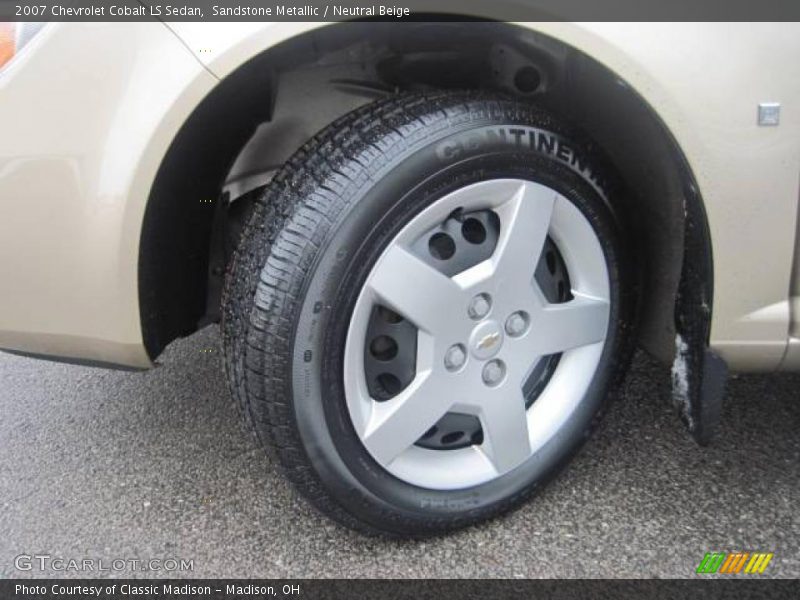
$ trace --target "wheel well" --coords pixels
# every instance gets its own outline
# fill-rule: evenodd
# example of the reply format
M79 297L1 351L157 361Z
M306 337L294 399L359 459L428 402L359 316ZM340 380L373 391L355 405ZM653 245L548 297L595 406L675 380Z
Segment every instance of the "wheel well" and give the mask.
M711 307L711 248L702 200L680 148L650 106L620 78L585 54L554 39L511 24L487 22L463 23L428 23L350 23L321 28L294 38L258 55L220 82L188 119L173 142L159 170L149 198L141 240L139 280L143 335L150 356L154 359L171 340L190 333L217 317L219 292L230 245L224 243L247 208L236 200L261 185L309 138L338 117L375 98L405 90L446 89L478 89L511 95L537 104L582 129L606 154L629 190L616 208L628 221L641 276L639 340L646 349L664 361L673 360L677 315L685 310L676 304L684 264L688 264L696 290L690 304Z

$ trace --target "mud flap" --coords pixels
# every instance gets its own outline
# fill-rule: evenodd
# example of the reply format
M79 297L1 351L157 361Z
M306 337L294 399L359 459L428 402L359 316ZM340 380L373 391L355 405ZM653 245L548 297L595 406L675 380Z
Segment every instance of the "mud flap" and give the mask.
M713 269L710 238L705 213L695 185L689 184L684 188L685 204L684 256L675 311L676 340L672 372L672 398L681 418L689 432L698 444L707 445L717 433L720 425L723 399L728 370L725 362L709 348L713 291Z
M689 432L698 444L705 446L713 439L718 432L721 419L722 402L728 371L724 360L704 346L693 349L679 334L676 339L676 353L672 368L672 392L673 402Z

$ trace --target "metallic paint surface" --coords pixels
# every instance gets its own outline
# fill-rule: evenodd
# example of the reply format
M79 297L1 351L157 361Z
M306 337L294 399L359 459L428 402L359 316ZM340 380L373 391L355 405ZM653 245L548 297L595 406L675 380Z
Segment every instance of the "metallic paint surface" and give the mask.
M125 24L50 24L0 76L0 348L103 360L133 366L150 365L142 341L137 292L138 246L144 209L155 174L176 131L215 83L252 57L284 40L326 25L316 23L168 23L129 23ZM771 370L777 368L787 352L791 319L789 294L795 251L800 152L800 78L793 77L800 54L799 25L787 23L550 23L518 24L557 39L600 61L643 97L664 122L682 150L696 178L710 222L715 274L711 344L735 370ZM757 127L757 105L765 100L783 104L780 127Z

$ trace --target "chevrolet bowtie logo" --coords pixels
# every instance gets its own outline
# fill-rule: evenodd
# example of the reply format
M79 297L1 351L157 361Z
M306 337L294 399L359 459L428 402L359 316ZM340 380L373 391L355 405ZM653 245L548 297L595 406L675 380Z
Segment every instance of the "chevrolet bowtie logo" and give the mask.
M490 348L500 341L500 332L495 332L485 336L478 342L477 347L480 350L484 350Z

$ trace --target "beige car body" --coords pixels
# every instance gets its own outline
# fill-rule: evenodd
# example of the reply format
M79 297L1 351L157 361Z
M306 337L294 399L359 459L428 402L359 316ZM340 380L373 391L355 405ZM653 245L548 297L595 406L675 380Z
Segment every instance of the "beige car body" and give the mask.
M153 364L143 342L138 290L139 246L148 199L157 171L179 129L206 95L245 61L282 42L324 26L319 23L149 23L49 24L0 75L0 349L146 368ZM582 51L618 75L653 108L680 147L697 181L707 214L714 257L714 297L710 345L735 370L800 369L800 283L797 218L800 163L800 77L796 77L800 48L800 30L796 24L594 24L556 22L519 24ZM758 127L756 113L760 102L782 103L780 126Z

